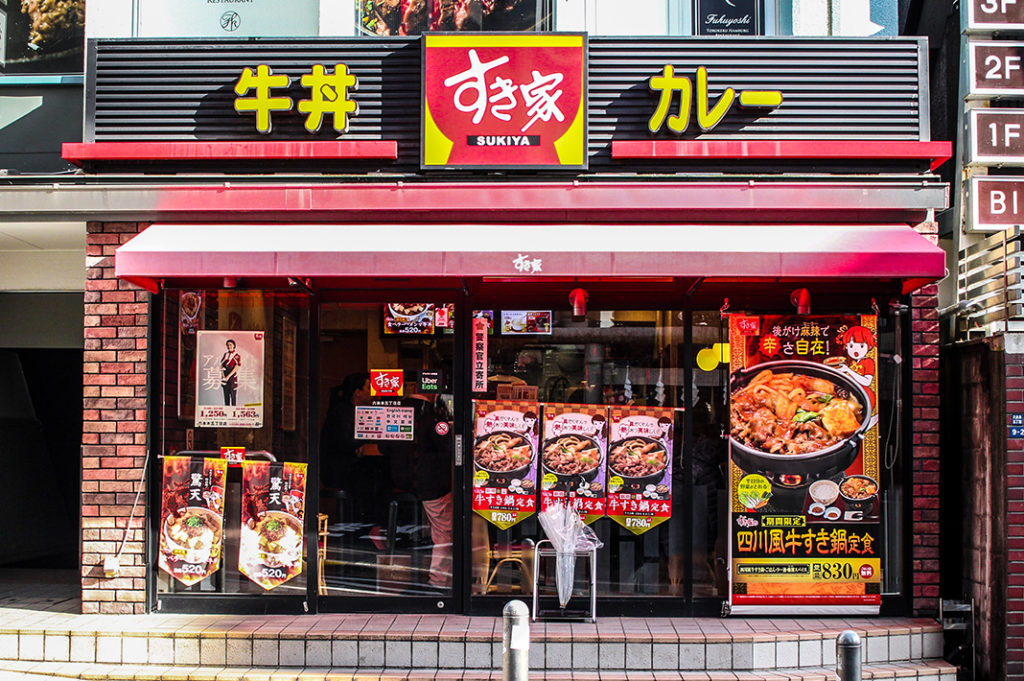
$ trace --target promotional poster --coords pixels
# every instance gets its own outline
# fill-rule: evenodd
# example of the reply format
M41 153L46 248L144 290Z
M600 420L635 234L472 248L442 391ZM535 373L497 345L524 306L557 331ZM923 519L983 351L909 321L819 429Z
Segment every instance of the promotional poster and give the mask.
M433 335L435 328L435 306L431 303L388 303L384 309L384 334L391 335Z
M877 317L869 315L799 316L731 316L730 321L731 378L730 382L731 600L734 612L823 612L877 613L881 602L881 506L877 403L878 378Z
M506 402L477 400L473 402L474 424L473 459L474 464L472 510L501 529L506 529L536 513L537 458L540 404L527 402Z
M245 460L243 464L241 524L239 551L239 571L266 590L271 590L300 574L302 570L303 526L307 464L301 463Z
M197 428L209 427L261 428L263 424L264 350L264 331L208 331L200 330L196 332L197 352L196 408L195 423Z
M166 456L163 460L162 506L159 541L159 568L184 585L190 586L210 576L219 569L223 543L223 513L227 460L211 458L194 458L182 456Z
M561 503L577 509L583 522L589 524L605 515L605 476L604 463L608 445L607 407L552 403L543 405L543 441L541 447L541 511L556 503Z
M635 534L641 534L671 518L673 441L673 413L672 409L623 406L610 408L611 441L607 463L608 488L607 513L610 518Z

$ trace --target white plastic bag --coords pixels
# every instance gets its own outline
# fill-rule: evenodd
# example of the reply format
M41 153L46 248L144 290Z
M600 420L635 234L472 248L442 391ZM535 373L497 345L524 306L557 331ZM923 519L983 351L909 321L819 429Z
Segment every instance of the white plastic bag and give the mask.
M559 501L538 514L538 518L556 553L556 584L560 607L565 608L571 597L574 580L576 553L599 548L603 545L591 528L583 523L575 506L569 507Z

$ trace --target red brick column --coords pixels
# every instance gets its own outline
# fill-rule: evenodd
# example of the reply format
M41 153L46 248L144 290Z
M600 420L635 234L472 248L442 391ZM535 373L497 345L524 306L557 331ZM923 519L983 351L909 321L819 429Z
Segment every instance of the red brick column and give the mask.
M1005 355L1005 376L1006 426L1003 430L1006 446L1006 515L1007 553L1006 568L1007 572L1006 617L1006 679L1014 681L1021 681L1024 677L1024 439L1008 438L1011 415L1024 413L1024 356L1018 342L1009 343ZM998 594L993 594L993 600L998 603Z
M82 613L141 613L145 611L145 530L146 496L144 490L134 520L128 523L143 469L147 442L147 342L149 311L148 293L114 277L114 250L139 232L138 223L89 223L87 228L85 302L82 493ZM106 580L103 571L103 559L117 553L128 532L118 577Z
M918 615L937 614L939 597L939 505L940 501L939 414L939 347L938 286L933 284L920 289L912 296L911 311L912 377L910 395L912 411L911 425L912 443L911 459L912 535L911 559L912 563L911 594L913 612ZM921 223L916 230L937 244L937 223Z

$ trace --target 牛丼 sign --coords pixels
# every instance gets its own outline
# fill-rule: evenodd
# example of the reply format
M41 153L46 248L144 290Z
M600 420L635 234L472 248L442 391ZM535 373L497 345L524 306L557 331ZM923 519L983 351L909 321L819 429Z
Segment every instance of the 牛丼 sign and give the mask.
M583 34L493 34L425 35L423 61L422 167L502 168L517 167L586 168L586 40Z
M355 89L357 84L355 76L349 73L346 64L336 64L330 69L321 64L314 64L308 72L301 75L299 81L308 94L308 99L300 99L296 105L287 94L293 80L288 75L274 74L268 65L262 64L255 68L244 68L234 87L235 98L234 107L238 113L255 113L255 127L260 133L269 134L272 130L272 114L292 111L293 106L298 113L305 116L304 125L309 133L318 133L325 119L330 118L335 131L342 134L348 130L348 117L357 113L357 103L348 96L349 89Z

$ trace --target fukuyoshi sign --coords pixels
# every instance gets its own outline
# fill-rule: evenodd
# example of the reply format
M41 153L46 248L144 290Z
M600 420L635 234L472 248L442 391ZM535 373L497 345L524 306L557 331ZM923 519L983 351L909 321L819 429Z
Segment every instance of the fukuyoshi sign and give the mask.
M583 34L485 34L463 35L432 34L425 36L423 62L422 167L547 167L580 168L586 167L586 42Z

